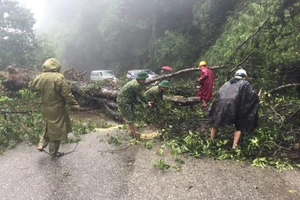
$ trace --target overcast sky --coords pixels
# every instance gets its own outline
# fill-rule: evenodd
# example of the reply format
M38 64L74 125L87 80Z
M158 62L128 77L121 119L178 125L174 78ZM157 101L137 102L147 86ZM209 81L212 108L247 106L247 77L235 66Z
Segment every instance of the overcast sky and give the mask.
M43 15L44 7L45 0L16 0L18 1L24 6L30 9L32 13L33 13L35 18L37 22L38 23L34 26L37 27L42 20Z

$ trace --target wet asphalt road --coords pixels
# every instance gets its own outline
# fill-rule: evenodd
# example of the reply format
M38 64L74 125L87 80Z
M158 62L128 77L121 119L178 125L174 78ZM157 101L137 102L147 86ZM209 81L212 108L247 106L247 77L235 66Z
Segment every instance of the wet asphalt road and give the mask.
M196 199L213 200L234 199L239 200L243 199L272 200L300 200L300 170L279 172L275 169L251 167L248 163L240 163L228 160L222 161L215 161L211 159L202 159L186 158L181 170L177 172L172 168L164 172L152 166L151 161L163 158L170 164L174 164L174 159L168 156L162 157L154 154L161 144L156 144L151 151L147 149L141 144L135 145L123 150L112 153L99 151L120 148L113 145L109 145L107 141L111 135L120 135L124 149L130 139L122 130L114 129L106 129L83 136L75 152L62 157L53 159L44 153L37 152L36 147L23 142L14 149L6 151L0 158L0 200L25 200L29 199L50 200L112 200L116 199L133 200L151 200L170 199L175 200ZM70 151L76 144L65 144L61 146L61 151Z

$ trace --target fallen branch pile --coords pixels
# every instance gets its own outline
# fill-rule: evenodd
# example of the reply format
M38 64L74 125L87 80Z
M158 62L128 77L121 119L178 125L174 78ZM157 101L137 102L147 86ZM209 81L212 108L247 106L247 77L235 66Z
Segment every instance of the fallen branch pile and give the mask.
M122 86L113 81L106 80L95 82L87 80L83 77L88 71L78 72L74 69L67 69L62 72L69 83L72 91L76 98L79 102L82 107L87 107L97 109L101 108L107 111L118 119L118 116L116 100L117 94L121 87ZM33 68L17 68L8 66L5 71L0 72L0 78L2 81L2 89L8 91L16 91L23 88L27 87L29 81L33 79L37 75L41 72ZM187 97L169 96L164 99L180 105L194 105L200 103L201 101L198 97ZM199 72L199 68L189 68L183 70L157 77L146 81L146 85L165 79L168 79L179 75L184 73L196 71ZM275 88L276 89L269 90L269 93L272 93L282 89L292 87L299 86L299 82L294 84L289 84ZM210 69L220 69L226 66L214 66Z

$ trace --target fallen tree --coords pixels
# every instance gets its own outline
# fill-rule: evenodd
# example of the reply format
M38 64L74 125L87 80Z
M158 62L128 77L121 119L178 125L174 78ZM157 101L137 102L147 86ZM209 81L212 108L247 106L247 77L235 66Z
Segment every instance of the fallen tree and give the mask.
M151 79L147 80L145 84L147 85L148 84L155 83L157 81L174 77L184 73L196 71L200 71L200 69L198 68L186 68L188 69L184 69L170 74L168 74L161 76ZM213 66L209 68L213 70L216 69L220 69L226 67L224 66Z
M84 107L91 107L97 109L102 108L106 110L115 117L117 112L117 107L116 100L117 94L121 87L119 83L110 80L96 81L92 81L88 80L83 77L88 71L81 72L77 72L74 68L70 69L67 69L62 72L69 83L72 91L81 105ZM16 91L23 88L27 87L29 81L33 79L37 75L41 72L33 68L17 68L8 66L5 71L0 73L0 77L3 81L2 82L2 86L4 90L12 91ZM176 103L180 105L194 105L202 102L198 97L188 97L176 96L176 87L174 91L173 89L174 96L166 96L164 100ZM188 68L179 71L154 78L146 81L146 85L165 79L173 78L181 74L200 70L197 68ZM271 93L286 88L297 86L299 86L299 82L294 84L288 84L268 91ZM213 69L211 70L224 68L226 66L213 66L209 68Z
M73 69L67 69L62 72L69 83L72 91L75 95L80 96L82 100L85 98L85 101L93 100L97 99L100 103L106 105L109 103L115 102L117 94L121 86L116 83L116 82L108 80L100 81L95 82L87 80L83 77L88 71L78 72L72 68ZM11 91L16 91L22 88L27 88L28 82L41 72L33 68L16 68L9 66L5 71L1 73L3 78L2 85L6 90ZM190 68L182 70L173 73L157 77L146 81L146 85L165 79L174 77L184 73L195 71L199 71L199 68ZM183 98L169 97L165 100L181 103L189 104L194 104L199 102L198 98ZM219 69L225 66L214 66L210 69Z
M72 92L75 96L81 106L85 108L96 109L103 109L116 119L120 119L120 115L117 111L118 105L117 107L116 100L117 94L121 87L119 83L111 80L93 81L87 80L82 77L88 72L86 71L82 72L78 72L72 68L62 71L71 88ZM9 66L5 71L1 73L3 81L2 82L3 89L9 91L16 91L23 88L27 88L28 82L41 72L33 68L15 68ZM169 96L164 99L168 101L174 102L181 105L192 105L200 103L200 99L196 97L189 97ZM164 75L147 81L146 86L157 81L165 79L174 77L184 73L195 71L199 71L199 68L190 68L178 71L171 74ZM211 69L219 69L225 66L215 66Z

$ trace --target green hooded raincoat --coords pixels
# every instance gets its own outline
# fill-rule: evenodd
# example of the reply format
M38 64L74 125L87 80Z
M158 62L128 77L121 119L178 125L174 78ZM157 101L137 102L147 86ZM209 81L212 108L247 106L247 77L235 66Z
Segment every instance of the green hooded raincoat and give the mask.
M42 114L45 120L45 130L42 137L48 137L50 141L59 140L63 140L67 139L67 134L72 131L69 115L66 105L68 104L73 107L79 107L79 106L71 92L70 88L65 79L63 75L59 73L61 65L57 60L52 58L46 61L43 66L43 72L39 75L29 82L29 88L39 93L41 98L41 108Z

